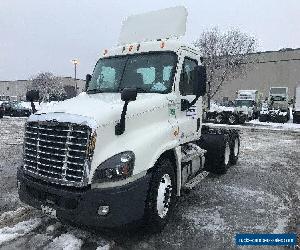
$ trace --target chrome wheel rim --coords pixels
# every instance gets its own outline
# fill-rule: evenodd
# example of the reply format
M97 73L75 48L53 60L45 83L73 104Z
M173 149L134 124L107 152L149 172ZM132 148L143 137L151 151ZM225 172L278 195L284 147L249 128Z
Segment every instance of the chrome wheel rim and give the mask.
M157 211L160 218L164 218L167 214L169 210L170 200L171 202L172 188L172 184L170 176L167 174L166 174L162 176L162 177L159 184L157 196Z
M239 151L239 142L238 138L235 139L234 150L234 156L236 157L238 155Z
M228 142L226 142L225 151L225 155L224 159L225 157L224 161L225 165L228 165L230 157L230 148Z
M216 118L216 122L219 123L221 123L222 119L221 115L218 115Z
M235 117L234 116L230 116L229 118L229 122L233 124L235 121Z

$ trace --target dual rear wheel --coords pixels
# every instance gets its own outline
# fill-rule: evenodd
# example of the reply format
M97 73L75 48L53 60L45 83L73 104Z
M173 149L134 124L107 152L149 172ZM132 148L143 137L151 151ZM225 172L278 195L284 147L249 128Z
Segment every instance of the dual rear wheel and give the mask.
M237 162L239 153L240 141L238 132L235 130L228 131L215 131L215 133L210 133L202 135L202 137L199 143L201 148L207 149L206 156L206 161L205 166L207 171L218 174L224 174L228 169L231 165L235 165Z

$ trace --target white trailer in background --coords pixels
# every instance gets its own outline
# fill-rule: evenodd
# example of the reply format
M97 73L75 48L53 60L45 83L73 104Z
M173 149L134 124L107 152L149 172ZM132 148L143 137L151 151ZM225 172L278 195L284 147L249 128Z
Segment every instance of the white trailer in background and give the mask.
M293 118L293 123L300 123L300 83L296 86L295 93L294 101Z

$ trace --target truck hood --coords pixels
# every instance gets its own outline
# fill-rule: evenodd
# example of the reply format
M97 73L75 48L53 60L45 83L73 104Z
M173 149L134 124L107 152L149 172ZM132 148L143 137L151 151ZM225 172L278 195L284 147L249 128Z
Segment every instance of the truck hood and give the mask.
M121 99L121 93L107 93L91 94L81 93L80 95L71 99L61 102L54 103L54 104L45 106L34 115L37 119L38 115L41 120L55 119L60 122L65 117L73 117L70 122L70 118L67 118L69 122L82 123L89 121L91 127L93 123L92 127L99 126L103 126L114 123L120 119L124 103ZM130 102L127 109L126 119L130 119L132 117L141 113L156 109L168 104L168 101L165 94L151 93L138 93L136 101ZM36 120L32 116L30 120ZM77 117L79 121L73 119Z

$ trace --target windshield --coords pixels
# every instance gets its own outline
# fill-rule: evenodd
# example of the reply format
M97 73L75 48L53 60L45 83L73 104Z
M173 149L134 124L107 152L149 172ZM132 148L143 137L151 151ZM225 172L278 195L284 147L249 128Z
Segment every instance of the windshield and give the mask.
M281 95L285 95L287 91L287 89L285 88L271 88L270 91L271 94L274 95L278 94Z
M103 58L98 61L95 67L92 78L89 84L87 91L88 93L111 92L119 92L124 88L137 88L137 92L146 92L167 93L171 91L177 60L176 54L171 52L164 52L160 53L153 53L129 55L109 58Z
M251 100L237 100L236 99L235 104L237 107L241 107L244 106L249 107L253 106L253 101Z
M286 99L286 97L280 96L271 96L271 101L285 101Z

